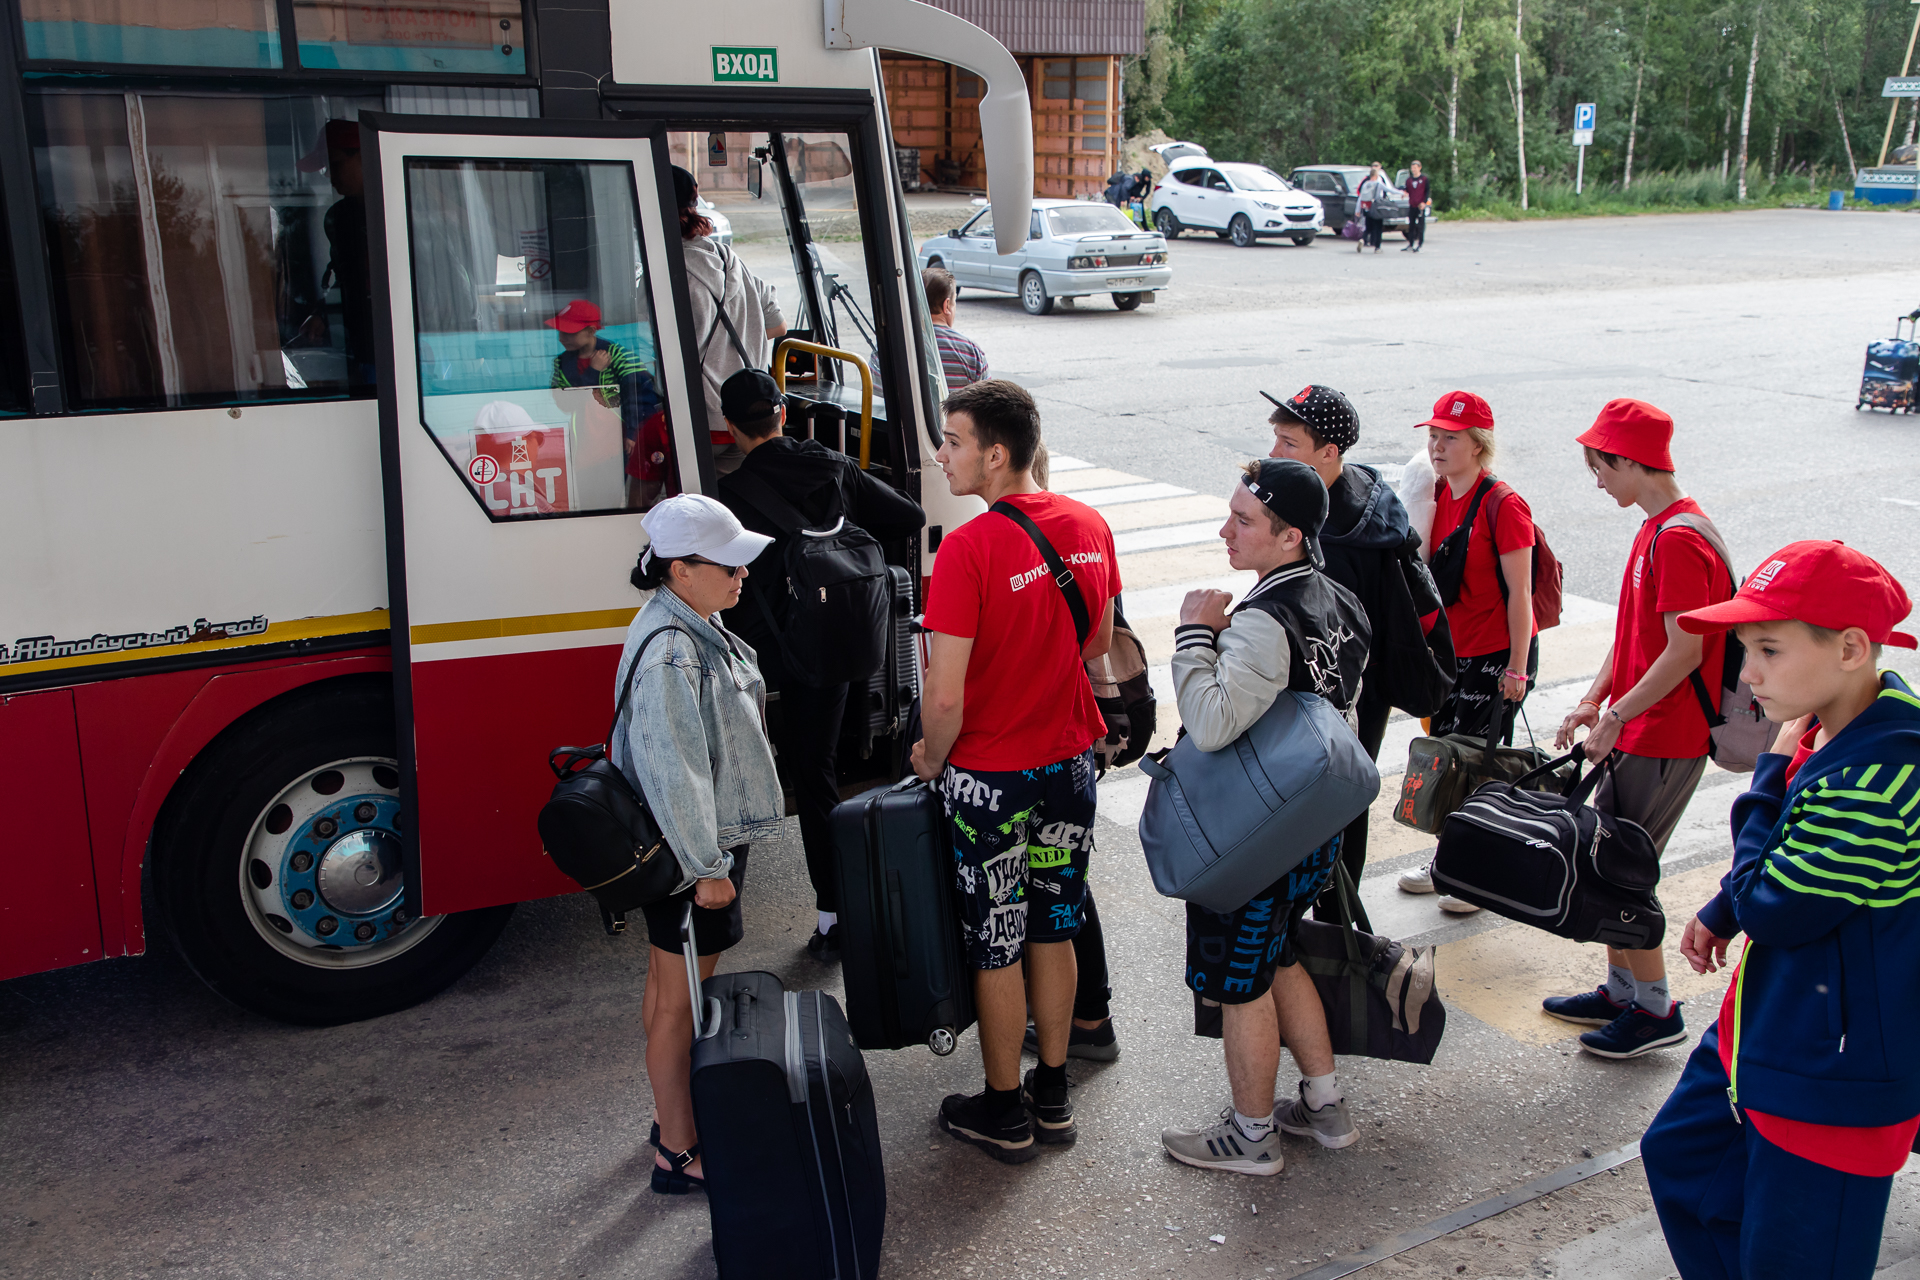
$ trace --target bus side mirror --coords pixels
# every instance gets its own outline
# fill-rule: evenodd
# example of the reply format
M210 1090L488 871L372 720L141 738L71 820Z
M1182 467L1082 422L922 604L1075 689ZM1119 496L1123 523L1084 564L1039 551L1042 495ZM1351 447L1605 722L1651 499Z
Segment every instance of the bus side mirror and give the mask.
M751 196L757 200L763 197L763 179L761 166L757 158L750 157L750 161L747 166L746 177L747 188Z

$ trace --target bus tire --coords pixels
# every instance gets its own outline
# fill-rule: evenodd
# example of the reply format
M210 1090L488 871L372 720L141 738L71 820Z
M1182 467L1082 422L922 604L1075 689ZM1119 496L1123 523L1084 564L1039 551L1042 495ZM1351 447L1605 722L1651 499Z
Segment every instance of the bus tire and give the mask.
M355 677L299 689L267 704L231 726L196 759L170 794L154 832L150 857L151 884L162 923L194 973L223 998L265 1017L305 1025L333 1025L391 1013L430 998L464 974L492 945L513 912L513 904L409 920L399 891L398 784L391 688L385 677Z

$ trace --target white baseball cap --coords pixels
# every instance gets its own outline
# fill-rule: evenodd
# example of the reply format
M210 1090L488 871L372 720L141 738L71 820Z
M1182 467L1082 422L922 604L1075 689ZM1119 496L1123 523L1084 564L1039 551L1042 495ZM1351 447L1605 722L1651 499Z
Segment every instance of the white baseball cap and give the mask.
M699 494L682 494L668 498L651 509L641 520L650 542L644 559L696 556L724 566L734 567L751 563L774 539L746 530L732 512L715 499Z

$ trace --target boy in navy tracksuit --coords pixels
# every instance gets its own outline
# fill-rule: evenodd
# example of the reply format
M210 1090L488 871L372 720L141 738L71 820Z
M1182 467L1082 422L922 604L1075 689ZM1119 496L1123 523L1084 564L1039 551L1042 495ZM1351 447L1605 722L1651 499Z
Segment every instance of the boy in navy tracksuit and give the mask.
M1680 949L1699 973L1724 965L1729 938L1749 937L1714 1029L1708 1030L1641 1145L1646 1172L1670 1251L1685 1280L1872 1276L1893 1175L1904 1163L1920 1125L1920 1021L1913 1008L1915 971L1920 968L1920 700L1896 674L1875 672L1881 644L1916 648L1915 638L1892 629L1912 608L1903 588L1871 558L1835 542L1796 542L1767 558L1732 600L1681 615L1680 626L1702 635L1734 627L1746 649L1745 676L1770 720L1784 725L1732 812L1735 858L1720 892L1686 927Z

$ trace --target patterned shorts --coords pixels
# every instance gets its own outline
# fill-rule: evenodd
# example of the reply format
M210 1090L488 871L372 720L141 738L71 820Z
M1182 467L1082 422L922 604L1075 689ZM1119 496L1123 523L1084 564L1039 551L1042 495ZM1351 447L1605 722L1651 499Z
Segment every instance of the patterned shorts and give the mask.
M1251 1003L1269 992L1276 969L1296 963L1291 946L1293 927L1326 887L1337 861L1342 838L1338 835L1309 854L1306 859L1253 900L1234 912L1217 913L1190 902L1186 905L1187 927L1186 983L1195 994L1221 1004Z
M971 966L982 970L1006 967L1021 960L1025 944L1069 941L1079 933L1096 806L1092 750L1064 760L1029 770L999 771L961 770L949 764L938 782L950 828L960 913Z

